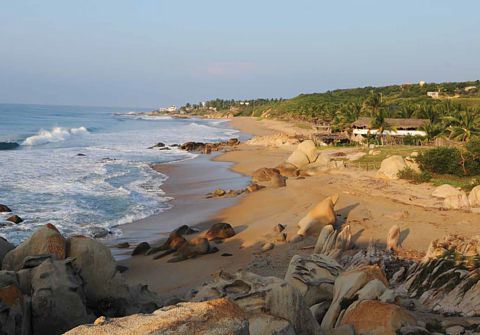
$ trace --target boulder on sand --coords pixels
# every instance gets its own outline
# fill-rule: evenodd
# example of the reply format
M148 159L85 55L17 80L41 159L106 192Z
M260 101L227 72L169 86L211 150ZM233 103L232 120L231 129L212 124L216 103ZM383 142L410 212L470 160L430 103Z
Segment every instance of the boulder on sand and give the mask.
M380 169L377 171L376 176L378 178L394 180L395 179L399 179L398 174L399 172L407 167L407 165L403 157L399 155L393 155L383 160L381 163Z
M28 256L51 254L57 259L64 259L66 254L66 241L54 225L50 224L46 224L35 231L30 238L23 242L14 249L8 252L5 256L2 263L2 269L17 271L21 269L24 259Z
M275 188L285 187L286 185L286 179L284 176L280 175L274 175L271 180L270 183L271 186Z
M279 171L282 176L289 177L295 177L299 176L300 172L296 166L290 163L286 162L284 162L276 167L277 171L278 169Z
M318 156L317 148L316 147L315 143L311 140L305 140L299 144L297 150L299 150L303 152L307 157L309 161L309 163L311 163L315 162Z
M308 231L320 231L325 225L334 224L336 220L336 215L334 209L335 205L338 200L338 194L335 194L326 198L318 204L303 218L299 221L297 225L299 229L297 233L298 235L305 236Z
M66 335L132 335L155 334L167 334L188 335L192 334L203 335L215 334L218 335L245 335L249 334L249 324L245 314L241 309L228 299L223 298L204 302L192 302L182 303L157 310L151 314L137 314L121 318L112 319L98 318L94 325L82 325L67 332Z
M229 238L235 235L235 231L231 225L227 223L220 222L212 225L209 229L205 234L205 237L209 240L224 239Z
M432 192L432 196L438 198L444 199L450 196L455 196L460 195L461 191L451 185L447 184L443 184L435 188L436 189Z
M180 246L177 251L173 258L168 261L169 263L182 261L190 258L194 258L200 255L216 252L210 245L207 238L196 237Z
M253 182L267 182L271 180L273 175L279 175L280 173L281 172L277 169L273 168L261 168L253 172L252 177Z
M469 203L471 207L480 207L480 185L476 186L470 191L470 192L468 196Z
M364 300L352 305L345 313L340 324L341 325L352 325L355 329L356 334L387 335L396 335L400 329L405 326L416 326L417 322L415 316L408 311L394 304L388 304L375 300Z
M308 165L310 162L306 154L302 151L298 149L297 149L287 158L286 162L295 166L299 169L301 169Z
M464 191L460 191L457 195L452 195L445 198L443 203L443 207L447 209L466 209L470 207L470 203L468 198L465 192Z
M147 242L141 242L136 246L132 252L132 256L143 255L151 248L150 244Z

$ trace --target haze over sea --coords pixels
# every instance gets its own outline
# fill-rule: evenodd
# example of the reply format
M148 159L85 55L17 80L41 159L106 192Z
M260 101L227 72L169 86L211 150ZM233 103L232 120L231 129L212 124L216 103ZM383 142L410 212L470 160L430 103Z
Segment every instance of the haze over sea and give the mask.
M159 142L167 144L180 144L187 141L217 141L233 137L237 131L226 128L222 120L176 119L165 117L151 117L137 113L148 110L137 109L93 107L0 104L0 148L6 149L17 143L16 149L0 151L0 203L6 204L26 221L17 225L6 221L9 213L0 214L0 235L15 243L27 238L35 226L52 222L65 234L91 234L103 227L115 235L120 233L115 226L134 221L162 211L169 207L168 200L160 188L166 177L150 169L149 164L193 158L194 155L175 148L163 151L148 148Z

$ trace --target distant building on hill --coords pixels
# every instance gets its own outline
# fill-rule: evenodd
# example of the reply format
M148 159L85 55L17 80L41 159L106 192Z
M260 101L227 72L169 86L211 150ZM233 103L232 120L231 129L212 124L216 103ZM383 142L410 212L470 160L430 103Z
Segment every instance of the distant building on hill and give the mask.
M440 95L440 92L427 92L427 96L431 97L433 99L439 99Z
M423 137L427 135L424 131L420 130L421 127L429 121L425 119L417 119L387 118L386 121L392 128L392 130L384 130L383 135L403 137L401 136L421 136ZM367 117L361 117L356 121L352 123L353 135L359 135L364 136L369 135L376 135L379 130L371 129L371 119Z
M467 86L469 87L465 87L464 90L465 93L476 93L478 90L479 89L475 86Z
M426 84L426 82L422 80L420 81L419 82L419 86L422 87Z

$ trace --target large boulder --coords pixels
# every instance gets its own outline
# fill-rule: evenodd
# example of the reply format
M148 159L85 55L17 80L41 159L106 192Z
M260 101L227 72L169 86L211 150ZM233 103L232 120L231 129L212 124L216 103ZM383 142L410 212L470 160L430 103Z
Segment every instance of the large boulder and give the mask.
M272 176L281 174L279 170L274 168L261 168L253 172L252 177L253 182L269 182L272 178Z
M283 280L275 277L263 277L247 272L240 272L233 275L225 272L220 272L213 281L204 285L197 289L192 300L197 301L201 301L213 299L221 297L228 297L244 311L252 322L258 322L258 317L261 316L263 320L287 320L297 335L311 335L320 334L320 329L318 323L313 316L302 295L297 289L293 287ZM273 332L265 332L257 333L253 332L252 335L273 335L279 333ZM257 327L257 329L272 329L265 324L264 327Z
M152 334L175 335L188 335L192 334L203 335L249 335L249 324L243 311L233 303L227 299L218 299L204 302L192 302L182 303L157 310L151 314L137 314L122 318L110 319L100 318L92 325L83 325L68 331L65 335L137 335Z
M364 266L357 269L341 273L336 279L335 282L333 292L333 300L324 318L323 318L321 326L325 329L329 329L334 328L338 321L337 320L348 307L352 303L356 300L354 298L359 290L361 290L366 284L375 279L380 281L386 286L389 284L382 271L378 266L374 265L372 266Z
M308 307L321 302L333 300L333 286L336 278L342 270L342 267L333 259L325 255L314 254L309 256L294 255L290 261L284 280L294 287L298 289L303 296Z
M34 232L32 236L14 249L8 252L5 256L2 263L2 269L9 270L14 270L16 271L21 269L24 259L29 256L48 254L52 255L56 259L65 259L66 251L66 241L57 229L51 223L46 225L42 226Z
M324 199L311 210L307 214L306 216L299 221L297 225L299 229L297 233L299 235L304 236L310 231L319 231L326 225L330 225L335 223L336 219L336 215L334 209L335 205L338 200L338 194L335 194Z
M318 156L317 148L316 147L315 143L311 140L305 140L298 145L297 150L299 150L304 153L307 157L309 161L309 163L311 163L315 162Z
M0 271L0 334L12 334L16 335L27 334L30 329L29 324L30 324L30 320L26 312L28 309L28 298L25 297L19 287L15 273L8 271Z
M353 304L345 313L339 325L351 325L354 327L357 334L383 335L396 335L402 327L417 325L416 318L408 311L394 304L388 304L375 300L365 300Z
M468 196L469 203L471 207L480 207L480 185L476 186L470 191L470 192Z
M310 162L308 156L302 151L298 149L297 149L287 158L286 162L295 166L299 169L301 169L308 165Z
M468 198L465 192L464 191L460 191L457 195L452 195L445 198L443 203L443 207L447 209L466 209L470 207L470 203Z
M443 184L435 188L436 189L432 192L432 196L438 198L444 199L451 196L455 196L460 195L461 191L451 185L447 184Z
M121 274L117 269L116 263L109 248L97 241L83 236L72 236L67 241L67 256L73 258L73 263L84 283L84 289L88 306L108 316L121 316L134 313L143 312L151 312L160 305L157 300L157 297L153 294L144 286L137 286L129 287Z
M7 240L0 236L0 268L2 268L2 262L4 258L7 253L15 248L14 245L13 245L7 241Z
M394 155L382 160L380 168L377 172L376 177L378 178L394 180L395 179L399 179L398 174L399 172L407 167L407 165L403 157L399 155Z
M221 222L212 225L205 234L205 237L209 240L226 239L231 237L235 235L235 231L231 225L227 223Z
M82 280L75 272L70 259L59 261L50 259L44 261L38 266L32 269L31 281L32 293L31 297L32 319L32 325L35 335L50 335L61 334L68 330L81 324L92 322L94 319L93 315L88 315L86 307L86 301L82 285Z
M197 257L197 256L215 252L215 251L209 243L208 238L199 237L195 237L190 240L179 247L174 256L167 262L176 262L188 259Z

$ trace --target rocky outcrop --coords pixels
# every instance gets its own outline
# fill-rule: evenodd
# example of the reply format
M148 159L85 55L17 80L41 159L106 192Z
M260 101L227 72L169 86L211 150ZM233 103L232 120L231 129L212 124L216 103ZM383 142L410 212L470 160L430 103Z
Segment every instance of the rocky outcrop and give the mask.
M399 179L398 173L403 170L407 167L407 165L403 157L398 155L394 155L382 160L380 168L377 172L376 177L379 178L391 180Z
M286 185L286 178L283 176L279 174L277 175L273 175L270 181L270 186L276 188L285 187Z
M366 266L353 270L341 273L335 280L333 291L333 300L322 321L321 327L325 329L330 329L335 327L340 321L346 310L353 302L358 301L358 292L368 284L371 280L377 280L387 286L388 282L380 268L375 265L370 266Z
M219 251L216 247L212 247L209 243L208 239L200 237L195 237L180 246L172 258L167 261L170 262L177 262L196 257L200 255L208 254Z
M197 152L207 154L211 153L213 151L218 151L226 147L231 147L240 144L240 140L233 138L223 142L204 143L202 142L187 142L181 145L180 148L187 151L192 152Z
M218 299L205 302L192 302L182 303L157 310L151 314L137 314L122 318L110 319L100 318L92 325L86 325L75 328L65 334L69 335L136 335L153 334L176 335L188 335L192 334L203 335L246 335L251 334L249 331L249 323L244 312L237 306L227 299Z
M272 329L264 322L272 323L274 320L276 324L286 320L294 330L296 335L309 335L320 334L319 326L317 322L314 318L301 293L296 289L283 280L275 277L263 277L247 272L240 272L233 275L228 273L220 272L212 282L206 284L198 289L193 298L194 301L201 301L219 298L220 297L228 297L246 313L252 323L257 324L256 329ZM259 333L251 332L251 334L272 334L278 334L274 332L267 332ZM257 326L261 320L262 326Z
M333 285L337 277L343 269L335 260L325 255L315 254L308 256L294 255L290 261L284 280L294 287L298 289L303 296L307 305L310 306L323 302L332 300L333 296Z
M334 258L340 256L343 252L352 248L352 236L351 232L350 225L345 225L339 230L335 230L332 225L326 225L321 231L318 237L316 244L314 248L314 253L319 254L323 254L328 255Z
M408 290L411 296L419 299L422 304L436 312L459 314L465 316L480 316L480 297L478 293L480 286L479 252L480 241L477 237L471 238L455 235L449 235L443 238L432 241L427 251L425 258L409 271L408 277L404 285Z
M297 233L299 235L304 236L310 231L319 231L326 225L330 225L335 223L336 219L336 215L334 209L335 205L338 200L338 194L326 198L309 211L306 216L299 221L297 225L299 229Z
M37 229L30 238L23 242L17 247L6 254L2 263L2 269L9 270L13 270L17 271L21 269L24 259L29 256L49 254L60 260L65 258L66 252L66 241L54 225L48 224Z
M343 317L339 325L351 325L354 327L356 334L387 335L396 335L402 327L411 326L416 326L417 322L415 316L408 311L394 304L388 304L375 300L364 300L354 304L348 308Z

